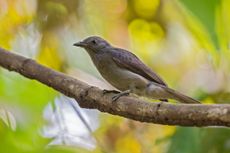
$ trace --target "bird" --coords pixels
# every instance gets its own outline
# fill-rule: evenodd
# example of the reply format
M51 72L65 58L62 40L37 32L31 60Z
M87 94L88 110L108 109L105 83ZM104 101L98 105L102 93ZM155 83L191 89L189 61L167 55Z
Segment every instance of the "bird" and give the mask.
M129 51L124 49L115 47L108 42L102 38L98 36L90 36L81 41L73 44L74 46L84 48L87 52L91 58L95 66L104 79L114 87L122 92L117 92L112 98L112 101L115 101L121 97L127 95L131 93L135 94L139 96L160 100L162 102L168 102L168 99L173 99L182 103L195 104L201 103L199 101L192 98L181 93L180 92L168 87L161 77L158 75L151 69L140 60L136 55ZM103 90L106 92L110 92L109 90Z

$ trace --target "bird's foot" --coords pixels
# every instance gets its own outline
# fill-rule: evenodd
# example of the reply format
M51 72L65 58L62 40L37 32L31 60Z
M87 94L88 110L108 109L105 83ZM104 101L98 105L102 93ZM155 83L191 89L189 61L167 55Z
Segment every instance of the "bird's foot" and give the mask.
M128 96L130 94L130 90L126 90L126 91L121 92L112 97L112 102L114 102L118 99L123 96Z
M158 99L162 102L168 102L168 99Z
M120 92L116 90L108 90L104 89L103 91L103 95L110 93L112 93L119 94Z

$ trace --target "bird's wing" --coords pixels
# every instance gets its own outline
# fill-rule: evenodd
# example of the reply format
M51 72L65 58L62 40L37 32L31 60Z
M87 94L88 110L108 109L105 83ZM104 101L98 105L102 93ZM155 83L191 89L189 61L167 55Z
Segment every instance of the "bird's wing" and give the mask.
M127 69L133 72L134 73L138 74L149 80L162 85L167 86L165 82L155 73L140 60L137 56L130 52L119 48L114 48L112 51L112 58L117 65L122 68Z

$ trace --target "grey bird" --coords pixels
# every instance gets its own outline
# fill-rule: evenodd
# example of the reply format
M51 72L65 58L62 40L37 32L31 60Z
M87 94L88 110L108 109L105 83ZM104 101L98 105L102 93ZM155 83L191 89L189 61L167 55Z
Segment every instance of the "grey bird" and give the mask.
M120 97L124 95L128 95L129 93L133 93L137 95L147 97L153 99L158 99L167 102L167 99L173 99L178 101L182 103L200 103L200 102L183 94L168 87L166 83L154 72L140 60L137 56L130 52L126 50L119 48L114 47L105 40L97 36L92 36L87 38L82 41L75 43L74 46L82 47L87 51L97 69L103 77L106 80L114 87L121 91L121 92L115 95L112 100L115 101Z

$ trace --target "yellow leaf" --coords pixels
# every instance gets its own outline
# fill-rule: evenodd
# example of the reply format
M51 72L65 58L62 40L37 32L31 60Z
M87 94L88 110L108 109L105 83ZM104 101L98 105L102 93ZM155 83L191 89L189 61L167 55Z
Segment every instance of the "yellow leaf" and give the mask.
M140 144L134 136L130 133L131 134L128 134L123 137L116 142L116 152L119 153L139 153L141 152L141 148Z

